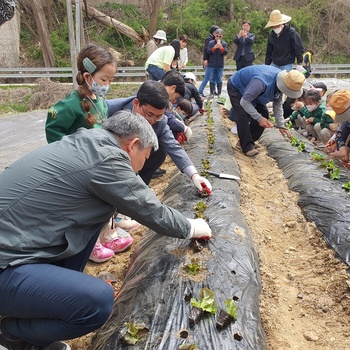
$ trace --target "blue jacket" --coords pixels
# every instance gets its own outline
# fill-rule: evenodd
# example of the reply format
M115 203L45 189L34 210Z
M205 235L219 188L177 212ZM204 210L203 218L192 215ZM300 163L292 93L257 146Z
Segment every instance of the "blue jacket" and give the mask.
M152 126L158 138L159 147L163 148L170 157L174 162L180 171L184 169L189 166L194 166L191 160L185 150L183 149L175 138L168 124L167 116L164 115L162 119L153 125ZM123 110L132 110L133 101L136 97L136 95L130 97L110 100L106 100L109 110L108 116L111 116L118 111Z
M255 55L253 51L252 46L255 40L255 34L249 32L247 38L243 38L243 37L239 38L237 33L236 35L233 42L237 45L237 48L234 55L234 61L238 61L242 55L243 49L244 47L244 52L243 57L244 55L245 60L249 62L254 60L255 59Z
M243 95L247 87L253 78L258 79L262 81L266 87L264 93L258 96L254 102L265 105L269 102L273 101L278 90L276 84L277 74L282 71L277 68L271 66L261 65L254 65L252 66L246 67L236 72L230 79L233 86Z

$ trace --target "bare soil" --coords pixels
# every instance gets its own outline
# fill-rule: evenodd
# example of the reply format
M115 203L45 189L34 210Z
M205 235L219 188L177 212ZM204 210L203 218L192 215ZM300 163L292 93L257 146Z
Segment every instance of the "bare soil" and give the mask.
M328 248L315 224L306 221L298 204L298 194L289 190L287 181L273 159L268 156L264 145L259 148L260 154L254 158L245 157L240 150L235 147L238 137L229 131L234 124L223 116L223 121L228 128L228 136L241 172L241 180L240 185L242 194L241 211L246 219L256 243L260 259L261 276L263 289L261 297L261 319L266 332L269 349L274 350L312 350L316 349L329 350L341 350L350 349L350 301L349 276L346 271L347 266L334 257L334 252ZM122 283L133 249L141 238L145 229L141 228L131 233L134 239L134 243L129 251L117 254L112 260L103 264L88 263L86 272L92 275L97 275L102 271L109 271L118 279L114 286L117 292ZM151 181L151 186L161 200L169 179L177 169L169 158L161 167L167 170L166 176ZM69 342L74 350L87 349L94 334L90 334Z

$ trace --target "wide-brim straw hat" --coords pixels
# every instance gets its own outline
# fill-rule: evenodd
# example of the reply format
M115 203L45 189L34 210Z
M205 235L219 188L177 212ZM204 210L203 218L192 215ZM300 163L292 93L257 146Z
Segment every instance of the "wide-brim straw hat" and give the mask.
M292 70L288 73L285 69L277 74L277 78L276 83L279 90L284 94L289 97L294 98L298 98L302 95L303 91L303 85L305 81L305 76L300 72L296 70Z
M275 10L271 12L269 21L265 27L266 28L275 26L287 23L291 20L291 17L283 14L278 10Z
M162 30L158 30L154 36L152 37L156 39L163 40L166 42L167 40L165 31Z
M332 96L329 102L330 107L334 110L336 114L335 118L335 122L340 123L350 120L350 91L348 90L342 89L337 91L332 95Z

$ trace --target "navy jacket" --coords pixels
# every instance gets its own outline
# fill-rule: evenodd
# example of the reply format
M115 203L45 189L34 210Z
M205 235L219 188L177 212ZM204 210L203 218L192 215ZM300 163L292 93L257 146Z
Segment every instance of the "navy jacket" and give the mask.
M249 32L247 38L240 37L239 39L238 34L236 34L233 42L237 45L237 48L234 55L234 61L238 61L242 55L243 49L244 47L244 55L243 55L246 61L252 61L255 59L255 55L253 51L252 46L255 40L255 34Z
M222 45L224 50L222 51L219 49L212 50L213 48L216 44L216 40L211 40L208 44L207 48L208 60L208 67L217 68L223 68L224 66L224 56L228 54L228 50L226 42L222 41Z

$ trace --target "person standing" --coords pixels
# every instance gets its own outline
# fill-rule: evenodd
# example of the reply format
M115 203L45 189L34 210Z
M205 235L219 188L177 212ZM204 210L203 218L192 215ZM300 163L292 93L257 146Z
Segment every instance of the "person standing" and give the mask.
M223 36L223 30L219 28L214 32L215 39L210 41L207 48L208 59L208 63L207 70L209 70L210 91L210 95L212 96L216 95L220 97L222 90L222 81L224 66L224 59L228 52L228 50L226 42L222 40Z
M165 31L161 30L158 30L151 40L149 40L146 45L147 54L147 58L158 48L164 43L167 41L166 35Z
M86 263L101 229L117 209L122 208L127 215L134 216L143 224L160 234L181 239L201 238L210 239L211 229L204 219L188 219L177 210L161 203L153 192L140 178L137 174L152 151L158 148L157 136L145 118L129 111L123 111L106 121L101 129L90 129L80 128L76 133L63 137L61 141L51 143L29 153L6 168L0 175L1 198L0 205L0 345L10 350L71 350L70 346L61 341L80 337L97 329L106 322L112 311L114 299L114 289L103 280L83 273Z
M209 42L215 38L214 33L219 27L217 25L213 25L210 27L209 34L204 41L203 54L203 68L205 69L205 73L201 84L198 90L200 95L205 98L204 91L204 90L206 86L209 81L209 71L206 69L208 65L208 60L207 47Z
M308 78L311 74L312 69L311 66L312 58L314 54L314 51L310 49L308 49L304 52L303 56L302 67L306 70L305 77Z
M177 69L180 71L184 68L185 68L188 62L188 53L187 46L189 39L187 35L186 34L182 34L179 38L180 44L180 57L178 61Z
M303 92L303 84L305 80L305 76L300 72L295 70L288 72L271 66L261 65L253 65L244 68L232 75L227 84L227 90L231 102L234 115L237 121L237 130L241 148L244 154L250 157L256 156L259 152L255 147L255 143L261 136L265 128L272 128L273 124L269 120L269 112L266 105L269 102L273 102L273 109L277 127L284 127L282 94L293 98L297 98L301 96ZM290 136L289 130L280 129L281 133Z
M273 28L268 38L265 60L265 65L272 65L272 66L288 72L291 70L296 59L300 71L305 71L301 65L302 65L304 49L301 39L297 31L287 23L291 20L291 17L283 14L278 10L275 10L270 13L270 18L265 28Z
M235 35L233 43L236 44L236 50L234 55L234 59L236 62L236 67L237 71L244 67L252 65L255 59L255 55L253 51L252 46L255 40L255 34L250 33L251 23L245 19L242 23L242 28L239 33Z

